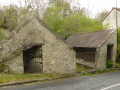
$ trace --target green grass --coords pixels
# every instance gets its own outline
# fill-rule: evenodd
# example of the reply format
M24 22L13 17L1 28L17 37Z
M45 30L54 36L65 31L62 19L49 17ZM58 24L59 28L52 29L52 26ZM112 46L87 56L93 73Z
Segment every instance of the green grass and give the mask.
M6 37L6 35L1 31L4 29L0 28L0 40L3 39L7 38Z
M92 76L105 73L110 72L118 71L120 69L116 68L114 69L110 68L112 69L108 69L101 71L103 70L98 70L94 73L90 74L92 73L86 73L83 75Z
M41 74L37 75L36 73L36 75L28 74L0 74L0 83L11 83L9 82L13 83L12 82L24 81L28 80L39 79L52 78L61 77L61 75L57 74Z
M89 70L92 69L86 66L84 66L80 64L76 63L76 73L81 73Z
M50 79L51 80L55 78L59 78L63 77L67 78L68 77L72 77L76 75L74 74L75 75L69 74L62 74L64 75L56 74L34 74L36 75L28 74L0 74L0 84L7 83L11 83L15 82L24 81L38 79L48 79L49 80ZM108 69L104 71L98 70L93 74L89 73L85 73L84 75L78 75L76 76L80 76L89 75L87 76L95 75L107 72L117 71L119 69ZM43 81L45 80L40 80Z

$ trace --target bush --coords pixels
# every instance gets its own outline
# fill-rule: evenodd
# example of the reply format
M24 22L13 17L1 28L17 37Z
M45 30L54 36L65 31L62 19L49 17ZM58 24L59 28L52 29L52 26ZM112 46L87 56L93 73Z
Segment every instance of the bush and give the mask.
M120 64L119 63L115 63L115 67L118 68L120 67Z
M97 70L95 73L95 74L99 74L103 72L101 70Z
M112 60L108 60L107 64L107 68L112 68L113 66L113 61Z
M2 28L0 28L0 40L7 38L6 37L6 35L2 32Z
M118 30L118 39L117 52L117 57L116 60L117 58L117 63L120 63L120 27Z

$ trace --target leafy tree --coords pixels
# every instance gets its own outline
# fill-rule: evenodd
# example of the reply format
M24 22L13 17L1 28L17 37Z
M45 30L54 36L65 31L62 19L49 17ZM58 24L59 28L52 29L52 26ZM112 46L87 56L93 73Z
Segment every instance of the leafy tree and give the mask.
M68 1L62 0L49 0L50 2L50 7L52 5L53 6L62 8L62 11L60 11L62 14L61 13L62 17L64 17L71 13L71 7L70 3L66 2ZM49 10L49 9L50 8L46 9Z
M17 27L18 21L18 17L17 6L13 5L9 5L11 6L5 6L4 9L4 20L6 20L6 25L3 26L7 26L5 27L11 30L15 29ZM5 23L4 22L4 24L5 24Z
M70 0L68 3L68 0L48 0L50 1L47 7L43 7L46 6L41 2L45 0L24 0L25 6L20 5L20 7L18 7L14 5L7 6L2 10L3 14L1 12L0 17L1 19L5 19L4 20L0 22L0 26L4 25L5 22L3 21L7 20L7 25L8 29L12 30L16 28L18 26L22 24L28 19L32 16L35 16L42 19L45 24L46 24L54 31L58 34L64 39L69 37L70 35L78 33L82 33L92 31L100 30L104 29L102 23L101 25L97 19L92 19L87 16L85 11L89 11L84 8L76 7L72 8L70 4ZM71 2L73 1L75 0L71 0Z
M120 27L118 30L118 44L120 44Z
M3 27L3 19L4 13L2 9L0 11L0 27Z
M22 0L22 1L21 3L21 0L19 0L20 6L21 7L15 6L17 5L12 4L8 6L1 7L0 10L0 27L4 28L3 27L10 30L14 30L14 29L22 24L27 20L33 16L35 16L39 18L41 18L42 15L43 17L43 13L45 9L44 4L43 5L44 0ZM21 4L22 3L23 3L26 5L22 6Z
M101 25L97 19L92 19L85 15L83 11L83 9L78 8L78 10L74 10L70 8L70 5L69 3L62 0L63 1L59 0L61 1L58 3L54 3L49 7L48 7L42 20L44 21L44 23L48 25L51 29L57 33L62 37L64 38L62 39L68 38L70 35L78 33L81 33L93 31L100 30L104 29L102 23ZM66 9L66 7L69 7L69 8ZM66 4L67 3L69 4Z
M67 36L66 27L64 26L68 24L64 24L68 22L64 20L67 18L67 17L72 11L70 7L70 4L62 0L57 0L59 1L53 0L50 1L55 1L50 5L52 6L48 7L44 15L43 19L42 19L45 23L46 24L54 31L60 35L60 36L65 37Z
M120 64L120 27L118 30L118 40L117 53L117 62L119 62Z

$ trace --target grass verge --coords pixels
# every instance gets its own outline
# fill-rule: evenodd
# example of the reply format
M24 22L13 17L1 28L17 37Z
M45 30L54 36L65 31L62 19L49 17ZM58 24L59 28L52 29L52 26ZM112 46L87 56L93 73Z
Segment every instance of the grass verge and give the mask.
M119 68L113 68L109 69L103 70L98 70L94 73L85 73L82 75L90 75L90 76L94 75L101 74L109 72L117 71L120 70ZM81 76L81 75L80 74L80 76Z
M36 73L36 75L28 74L0 74L0 84L7 83L12 83L22 81L32 80L39 79L44 79L49 78L47 79L52 78L59 78L63 75L55 74L41 74L37 75Z
M28 74L0 74L0 84L9 83L14 83L23 81L36 80L40 80L41 82L44 81L56 79L60 79L61 77L64 78L71 77L75 76L75 74L61 74L63 75L57 74L34 74L36 75ZM103 71L99 70L98 70L94 73L93 74L89 73L85 73L81 75L76 75L77 76L83 76L87 75L90 76L100 74L107 72L111 72L119 70L120 69L108 69Z

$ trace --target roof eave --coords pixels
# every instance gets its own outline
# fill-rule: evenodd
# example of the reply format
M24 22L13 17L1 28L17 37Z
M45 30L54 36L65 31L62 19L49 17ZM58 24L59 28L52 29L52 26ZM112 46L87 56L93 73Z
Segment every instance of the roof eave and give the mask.
M109 16L111 12L115 9L115 10L120 11L120 10L118 10L118 9L113 7L112 9L106 16L102 21L102 22Z

